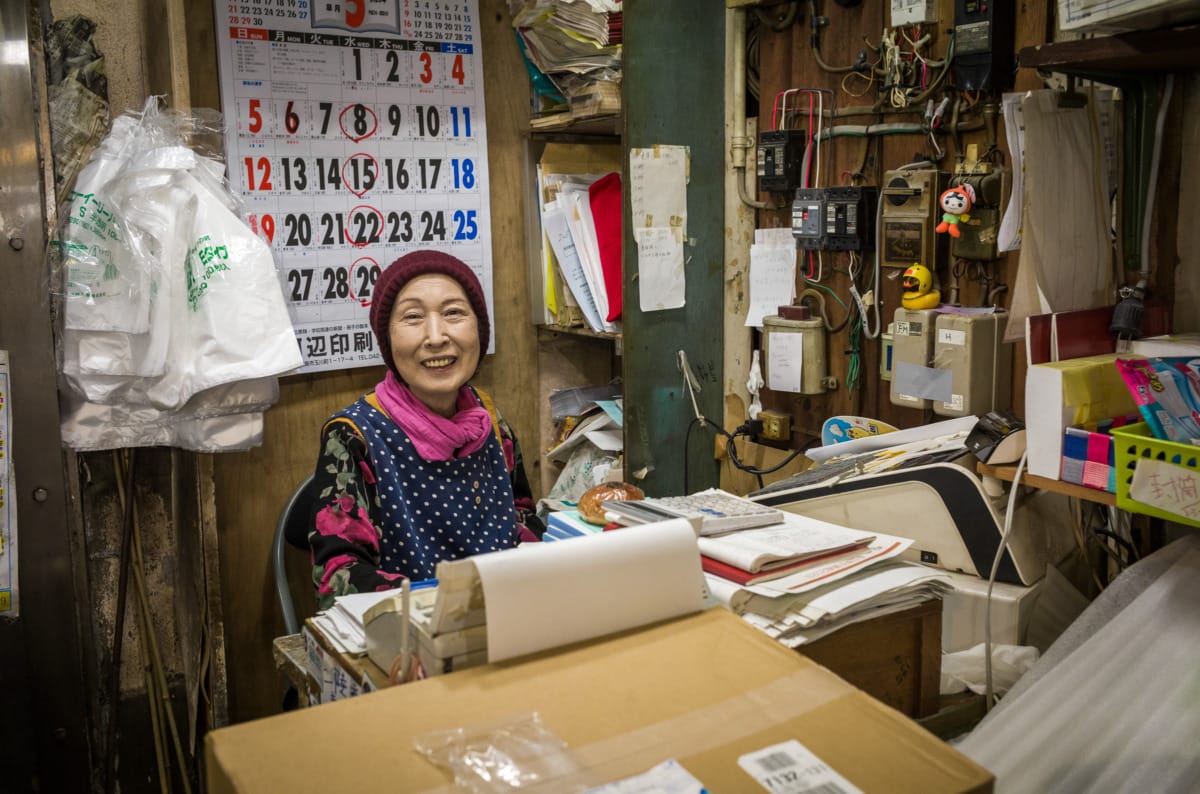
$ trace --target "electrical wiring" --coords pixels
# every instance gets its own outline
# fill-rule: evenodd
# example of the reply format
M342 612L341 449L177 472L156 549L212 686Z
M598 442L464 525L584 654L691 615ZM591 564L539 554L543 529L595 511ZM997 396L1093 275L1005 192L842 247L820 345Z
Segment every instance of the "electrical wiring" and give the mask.
M853 318L848 336L848 341L850 346L848 351L849 359L847 367L846 384L848 390L852 392L860 391L862 384L861 347L861 334L862 324L861 313Z
M742 463L737 456L734 441L738 435L748 435L752 426L747 422L731 433L725 431L723 427L709 419L700 411L696 395L699 385L688 363L686 353L680 349L677 354L677 366L683 373L685 387L689 395L693 411L693 418L685 432L684 466L683 470L685 491L687 487L687 465L691 433L697 423L707 424L716 430L718 434L725 436L727 440L727 449L731 460L737 468L748 473L760 475L773 473L789 463L804 450L796 450L777 465L768 469L759 469Z
M875 74L873 68L868 76L863 74L862 72L854 71L848 73L843 76L840 82L840 87L843 92L850 96L857 98L865 96L871 90L875 83ZM847 80L853 77L857 77L866 80L866 84L861 92L854 92L847 88Z
M848 307L832 289L825 285L804 279L806 288L797 296L797 300L801 302L806 298L812 298L817 300L820 309L819 313L824 321L826 329L831 334L840 332L848 323L852 315ZM813 288L818 288L828 293L842 308L844 313L842 322L836 326L832 325L828 317L826 306L823 296Z

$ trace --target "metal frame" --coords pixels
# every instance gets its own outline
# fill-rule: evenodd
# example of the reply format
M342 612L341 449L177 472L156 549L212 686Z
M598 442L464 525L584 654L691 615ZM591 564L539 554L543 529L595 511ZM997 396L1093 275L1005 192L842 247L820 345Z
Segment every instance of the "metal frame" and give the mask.
M0 779L17 789L30 788L46 791L87 791L91 772L87 703L76 571L81 569L73 561L69 510L73 500L60 438L49 274L46 262L48 132L39 6L32 0L0 3L0 94L6 101L0 105L0 349L9 350L12 381L10 408L13 419L12 457L18 518L20 617L0 623L0 684L4 689L5 717L0 722Z

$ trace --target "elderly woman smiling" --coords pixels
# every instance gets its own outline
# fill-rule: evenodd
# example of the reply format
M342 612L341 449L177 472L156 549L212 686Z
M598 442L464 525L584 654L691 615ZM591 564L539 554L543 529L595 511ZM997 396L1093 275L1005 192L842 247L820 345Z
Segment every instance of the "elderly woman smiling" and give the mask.
M437 562L515 546L520 540L536 540L540 534L516 439L483 392L468 385L488 344L490 326L483 290L471 268L453 256L435 251L417 251L399 258L382 273L376 285L369 320L389 371L375 389L325 422L313 484L314 507L309 538L314 563L313 576L322 609L338 595L392 588L406 577L415 581L434 577Z

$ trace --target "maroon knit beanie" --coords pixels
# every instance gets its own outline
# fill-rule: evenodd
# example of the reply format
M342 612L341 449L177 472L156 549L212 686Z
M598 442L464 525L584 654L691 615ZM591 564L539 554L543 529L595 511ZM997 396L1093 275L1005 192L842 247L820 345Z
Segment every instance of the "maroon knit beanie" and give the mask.
M454 256L436 250L419 250L401 256L381 273L374 287L369 320L385 363L398 376L390 346L389 324L395 300L405 285L413 279L426 274L441 274L451 277L461 285L476 316L480 343L480 357L486 354L490 337L490 323L483 289L477 277L466 264Z

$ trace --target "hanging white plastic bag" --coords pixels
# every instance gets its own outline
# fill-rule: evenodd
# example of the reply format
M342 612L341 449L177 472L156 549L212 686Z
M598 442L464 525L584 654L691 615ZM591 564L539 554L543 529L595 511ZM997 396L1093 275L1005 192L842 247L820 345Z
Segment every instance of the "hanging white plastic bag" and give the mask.
M130 172L111 181L108 186L131 254L149 276L149 327L147 333L135 334L116 331L81 331L65 328L63 336L63 371L74 387L92 401L107 403L123 398L136 384L131 378L155 378L166 374L170 349L173 279L167 277L171 262L180 261L186 253L183 230L191 227L194 199L187 192L171 187L171 180L177 169L194 165L196 160L188 150L176 148L171 158L154 163L154 167Z
M109 182L128 165L140 130L138 120L130 116L121 116L114 120L111 131L96 149L87 165L80 171L69 197L57 246L61 254L64 274L64 325L69 329L146 333L150 321L145 275L129 255L119 224L113 214L106 192Z
M152 404L167 407L184 404L195 392L238 380L278 375L297 369L303 364L269 247L244 224L208 185L187 172L177 172L169 187L186 192L194 201L190 230L178 229L186 243L186 255L166 276L172 280L171 352L167 375L146 391Z

